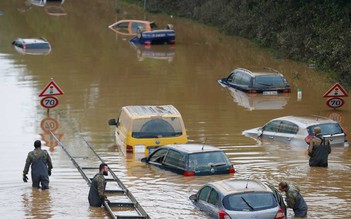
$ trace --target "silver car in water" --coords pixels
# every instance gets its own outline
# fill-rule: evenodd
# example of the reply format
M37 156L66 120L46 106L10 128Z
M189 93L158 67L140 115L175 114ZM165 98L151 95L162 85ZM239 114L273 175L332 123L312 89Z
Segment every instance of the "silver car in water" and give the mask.
M192 202L196 206L202 211L206 212L211 218L222 219L239 219L248 218L271 219L285 219L286 209L283 198L280 192L271 185L255 180L231 179L226 180L207 183L197 193L192 195L189 197Z
M349 146L347 141L346 136L341 126L335 121L328 118L317 116L286 116L274 119L270 121L263 126L243 131L243 135L257 139L276 141L281 142L292 145L303 146L307 146L310 140L313 136L313 130L316 126L320 127L324 138L329 139L331 146Z

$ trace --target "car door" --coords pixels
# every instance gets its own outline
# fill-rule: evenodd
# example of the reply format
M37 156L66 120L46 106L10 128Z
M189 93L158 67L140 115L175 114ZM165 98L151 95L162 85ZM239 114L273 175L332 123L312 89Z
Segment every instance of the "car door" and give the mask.
M279 129L280 123L281 125L281 120L274 120L269 122L264 126L262 128L262 135L261 133L262 138L266 139L267 140L274 141L275 139L275 137Z
M161 148L157 150L150 155L148 159L148 163L151 164L160 168L162 168L163 162L168 151L168 148Z
M286 144L290 144L292 140L294 140L299 129L298 125L295 124L295 123L288 121L286 121L282 120L279 126L278 131L275 136L274 139L276 141L282 142Z
M171 149L170 148L168 152L166 155L162 164L162 168L179 174L183 174L185 170L186 164L186 155L178 151Z
M196 204L200 210L206 213L212 218L218 218L218 211L219 211L217 206L219 201L219 196L216 190L209 186L204 186L198 193L198 199L196 203Z

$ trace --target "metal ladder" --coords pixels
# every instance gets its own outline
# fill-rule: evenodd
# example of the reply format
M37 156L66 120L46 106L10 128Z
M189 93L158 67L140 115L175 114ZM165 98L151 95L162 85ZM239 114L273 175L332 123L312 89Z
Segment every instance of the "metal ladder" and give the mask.
M112 218L117 219L149 219L149 216L135 198L132 194L125 186L112 170L113 169L109 168L109 172L112 178L106 178L106 188L105 192L108 196L109 202L104 201L103 205L107 210ZM89 171L96 171L92 173L95 175L98 171L98 165L95 166L97 167L83 166L77 162L81 157L73 157L67 150L51 130L49 130L54 139L57 141L60 146L70 159L79 172L86 181L90 187L92 179L92 177L89 177ZM90 145L82 136L81 137L91 151L100 162L104 162L103 160ZM84 160L89 159L88 157L82 157ZM108 187L115 187L109 190Z

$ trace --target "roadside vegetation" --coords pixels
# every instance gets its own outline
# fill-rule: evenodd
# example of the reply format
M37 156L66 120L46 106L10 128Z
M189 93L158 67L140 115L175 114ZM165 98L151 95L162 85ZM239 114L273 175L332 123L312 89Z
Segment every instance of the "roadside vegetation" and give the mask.
M332 0L314 0L310 1L298 0L268 0L264 1L250 0L135 0L124 0L124 1L138 4L143 7L146 1L145 9L151 12L157 12L162 11L175 16L190 18L209 25L218 27L222 31L227 34L241 36L252 40L260 46L270 48L282 57L305 62L311 66L328 73L328 76L331 80L339 82L349 89L351 85L351 1L347 0L334 1Z

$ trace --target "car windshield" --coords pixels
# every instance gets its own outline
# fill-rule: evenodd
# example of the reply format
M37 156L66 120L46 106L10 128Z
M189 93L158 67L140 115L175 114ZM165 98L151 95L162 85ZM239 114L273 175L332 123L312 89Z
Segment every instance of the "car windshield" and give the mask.
M343 132L343 131L339 124L335 123L327 123L323 124L320 124L308 127L308 133L313 136L313 131L315 127L319 127L321 128L321 132L324 136L325 135L342 134Z
M263 88L268 87L285 87L286 85L284 81L281 76L277 75L259 75L261 76L256 76L253 82L253 87Z
M212 151L208 152L191 154L189 156L189 169L192 170L199 168L207 168L223 166L229 165L231 164L224 152L220 151Z
M160 118L148 118L138 119L133 122L133 124L132 137L137 138L151 138L172 137L181 136L182 134L182 126L181 119L177 117L164 117Z
M224 197L223 202L224 207L228 210L239 211L255 211L267 209L277 207L277 203L272 193L266 192L249 192L245 193L241 193L228 195Z

